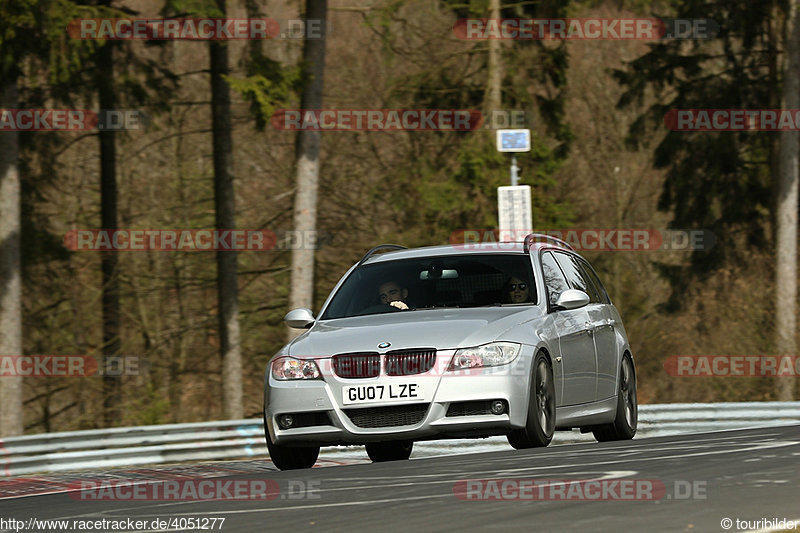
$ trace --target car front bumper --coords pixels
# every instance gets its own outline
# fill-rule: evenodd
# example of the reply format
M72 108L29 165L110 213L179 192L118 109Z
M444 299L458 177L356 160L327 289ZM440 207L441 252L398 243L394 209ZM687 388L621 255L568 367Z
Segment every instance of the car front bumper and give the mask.
M527 416L531 355L524 352L507 365L474 369L461 373L434 369L423 374L403 376L381 376L364 379L345 379L323 370L323 379L282 381L275 379L268 371L268 386L265 392L265 421L272 443L280 445L335 445L358 444L391 440L422 440L436 438L500 435L524 426ZM353 386L364 396L371 391L383 397L356 403L348 403L348 395L356 396ZM505 413L493 414L486 409L496 400L505 402ZM283 429L278 420L284 415L292 415L294 427ZM449 362L454 351L439 351L437 358ZM402 398L402 391L415 390L420 392L416 398ZM325 369L325 360L319 360L320 366Z

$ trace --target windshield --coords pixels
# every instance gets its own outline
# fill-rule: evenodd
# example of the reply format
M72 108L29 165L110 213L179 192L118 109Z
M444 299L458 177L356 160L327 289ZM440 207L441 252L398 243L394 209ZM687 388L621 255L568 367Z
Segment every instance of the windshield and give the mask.
M530 259L527 254L491 254L483 255L471 254L463 256L431 257L384 262L360 267L352 272L333 297L321 319L330 319L433 308L531 304L537 301Z

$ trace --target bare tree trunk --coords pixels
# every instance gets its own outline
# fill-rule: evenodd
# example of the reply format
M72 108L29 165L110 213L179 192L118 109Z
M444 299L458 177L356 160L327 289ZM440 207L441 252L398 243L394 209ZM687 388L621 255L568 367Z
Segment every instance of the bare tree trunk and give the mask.
M488 46L487 73L487 86L485 96L486 111L489 113L497 112L501 109L502 101L502 96L501 92L502 84L502 71L501 42L499 39L488 39ZM489 18L496 20L500 18L500 0L489 0Z
M185 332L187 328L187 320L183 294L182 271L182 265L174 261L172 279L175 302L177 310L177 327L180 332L174 342L174 346L169 365L169 387L168 391L170 402L171 419L173 423L179 423L181 419L182 397L181 380L184 368L186 352Z
M767 29L767 53L769 88L769 108L774 109L780 108L782 104L781 74L781 58L779 50L783 35L785 35L785 23L782 6L777 3L771 8L771 15ZM769 136L770 176L774 177L771 181L771 204L777 207L780 169L780 148L781 142L780 137ZM773 243L777 243L777 216L776 209L771 209L770 214L770 238Z
M798 185L798 155L800 151L800 138L797 131L782 131L780 144L777 209L776 276L776 344L777 352L782 355L796 355L797 348L796 335L797 261ZM785 64L783 90L783 109L800 109L800 24L798 24L798 6L800 0L790 0L786 26ZM777 394L779 400L785 401L794 400L794 380L787 377L777 379Z
M3 132L0 136L0 355L22 355L22 346L20 232L20 183L18 171L18 132ZM24 429L23 422L22 377L0 377L0 437L5 437L22 434ZM18 108L17 75L6 74L0 86L0 109Z
M121 349L118 256L114 251L101 252L103 342L102 351L104 359L119 356ZM108 230L117 229L118 223L116 165L116 143L115 132L109 128L99 131L101 183L101 228ZM108 42L97 51L98 57L97 83L100 110L112 110L116 108L116 97L113 82L114 71L113 46L112 42ZM103 379L104 401L104 426L109 427L120 420L121 384L120 377L106 376Z
M317 205L317 197L319 174L320 132L302 130L298 133L296 149L296 190L294 204L294 229L300 232L316 231ZM322 35L320 39L309 39L305 41L303 56L306 80L301 99L301 109L320 109L322 105L323 79L325 60L325 52L327 5L327 0L306 0L306 20L321 20ZM305 307L313 308L314 262L315 249L303 249L302 238L296 249L292 250L292 266L289 308ZM297 335L297 330L288 330L289 341Z
M221 230L235 229L235 203L233 177L232 137L230 109L230 89L223 77L229 74L228 46L225 42L211 41L210 46L214 175L216 229ZM226 419L243 419L242 365L238 311L237 254L235 250L217 251L217 280L219 313L220 350L222 365L223 412ZM217 0L217 6L222 13L226 13L226 0Z

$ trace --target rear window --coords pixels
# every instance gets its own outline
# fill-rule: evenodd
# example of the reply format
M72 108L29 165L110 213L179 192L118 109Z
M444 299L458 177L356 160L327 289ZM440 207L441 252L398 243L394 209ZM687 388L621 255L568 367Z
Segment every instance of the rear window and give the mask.
M321 319L332 319L401 311L388 300L400 299L412 311L422 309L475 307L501 305L528 305L536 303L537 298L530 259L527 254L472 254L463 256L432 257L382 262L356 268L348 277L333 297Z
M597 289L600 299L601 303L610 304L610 299L606 290L601 281L594 270L589 263L582 259L581 264L586 275L588 280L592 281Z

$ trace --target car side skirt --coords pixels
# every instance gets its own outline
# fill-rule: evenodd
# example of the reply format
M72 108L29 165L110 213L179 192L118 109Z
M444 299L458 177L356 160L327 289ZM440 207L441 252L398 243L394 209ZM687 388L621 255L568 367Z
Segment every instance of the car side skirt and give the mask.
M575 405L557 407L556 412L556 430L567 430L579 427L605 424L613 422L615 418L617 405L617 396L600 401Z

